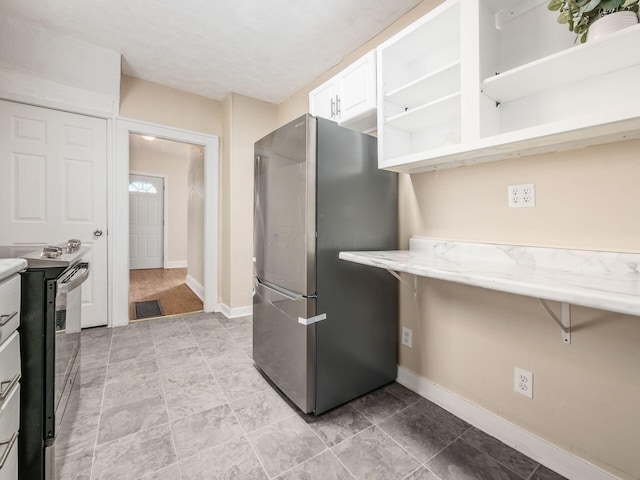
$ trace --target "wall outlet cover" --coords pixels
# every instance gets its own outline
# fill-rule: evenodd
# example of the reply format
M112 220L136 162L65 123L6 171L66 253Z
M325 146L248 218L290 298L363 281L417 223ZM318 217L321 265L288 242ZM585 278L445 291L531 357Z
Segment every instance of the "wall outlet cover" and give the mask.
M406 346L410 348L412 347L412 330L406 327L402 327L402 332L401 339L402 345Z
M533 398L533 373L519 368L514 366L514 391L531 399Z
M509 208L535 207L535 183L527 183L529 184L508 185L508 204Z

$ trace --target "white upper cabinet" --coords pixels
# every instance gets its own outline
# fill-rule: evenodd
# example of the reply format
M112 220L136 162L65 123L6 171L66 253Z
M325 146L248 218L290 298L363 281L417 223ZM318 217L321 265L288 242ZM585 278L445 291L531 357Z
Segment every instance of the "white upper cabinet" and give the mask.
M310 92L309 97L309 110L312 115L332 120L336 120L336 93L337 91L335 78L331 79Z
M378 48L378 126L380 167L409 173L585 146L640 136L640 89L634 88L640 80L640 24L603 38L582 44L575 42L576 36L556 21L557 13L548 11L547 0L448 0Z
M378 65L379 105L378 109L379 163L384 167L390 159L403 159L419 158L424 151L437 150L460 142L462 129L461 92L460 6L458 2L446 2L378 48Z
M376 93L376 52L374 50L359 59L337 75L315 89L309 95L309 108L311 114L336 121L341 125L347 126L356 130L367 131L375 128L377 102Z

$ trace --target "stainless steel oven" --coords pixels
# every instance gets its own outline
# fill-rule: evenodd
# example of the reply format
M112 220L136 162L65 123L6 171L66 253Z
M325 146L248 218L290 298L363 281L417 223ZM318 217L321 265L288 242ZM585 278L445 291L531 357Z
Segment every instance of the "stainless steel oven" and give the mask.
M14 256L26 259L28 263L27 270L21 273L21 309L20 340L22 369L21 394L20 433L18 443L19 478L31 480L55 480L55 445L61 423L65 416L73 415L72 404L69 400L71 393L79 384L81 309L81 285L89 277L89 264L83 260L90 249L74 240L62 245L33 251L33 247L13 247Z

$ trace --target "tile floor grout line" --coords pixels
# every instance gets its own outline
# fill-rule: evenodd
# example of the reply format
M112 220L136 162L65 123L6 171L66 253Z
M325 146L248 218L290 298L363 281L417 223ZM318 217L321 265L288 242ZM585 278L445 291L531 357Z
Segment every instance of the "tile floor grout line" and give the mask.
M93 478L98 446L98 439L100 430L100 426L102 422L102 415L107 382L108 373L109 369L109 363L108 363L110 356L113 340L113 332L111 332L106 366L105 375L102 387L102 393L100 402L99 413L98 426L97 426L93 450L92 460L90 472L90 479ZM78 373L82 373L80 371L82 365L80 363L80 368ZM82 391L82 388L80 388L80 395Z
M369 429L370 429L377 426L376 425L372 423L372 424L366 427L360 431L344 439L329 448L332 450L340 445L344 444L344 443L360 434Z
M307 463L323 454L330 451L325 445L325 449L302 462L297 464L292 467L277 474L273 479L275 479L279 478L297 468Z
M333 448L329 448L329 450L331 453L336 459L346 470L352 477L354 480L358 480L356 476L348 467L338 456L332 449Z
M534 474L541 468L542 464L538 463L538 465L531 473L527 479L528 480L534 479L533 478Z
M423 465L427 466L426 464L432 460L441 453L458 440L463 440L462 437L469 429L469 428L462 433L456 437L450 442L446 444L443 448L439 450L432 456L423 463Z
M400 448L414 460L418 463L419 467L423 465L423 462L422 462L397 441L379 425L375 426L394 443Z
M409 478L412 475L422 468L424 468L424 467L421 463L417 468L412 471L407 475L402 478L401 480L405 480Z
M163 396L164 402L168 420L168 425L170 433L170 437L173 450L175 454L178 471L179 479L182 479L182 472L180 466L180 461L176 447L175 438L172 426L172 422L169 413L169 407L168 405L165 384L161 375L159 379Z

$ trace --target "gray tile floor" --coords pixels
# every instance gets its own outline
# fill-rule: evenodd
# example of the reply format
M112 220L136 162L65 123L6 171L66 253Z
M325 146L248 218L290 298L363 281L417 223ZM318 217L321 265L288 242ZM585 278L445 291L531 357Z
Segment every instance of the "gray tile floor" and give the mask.
M76 415L63 423L56 453L60 480L136 479L171 480L213 479L346 480L360 479L401 480L558 480L563 478L398 384L393 383L319 417L301 414L280 397L255 369L251 359L251 317L229 320L220 315L200 313L141 322L114 329L99 328L82 331L81 386Z

